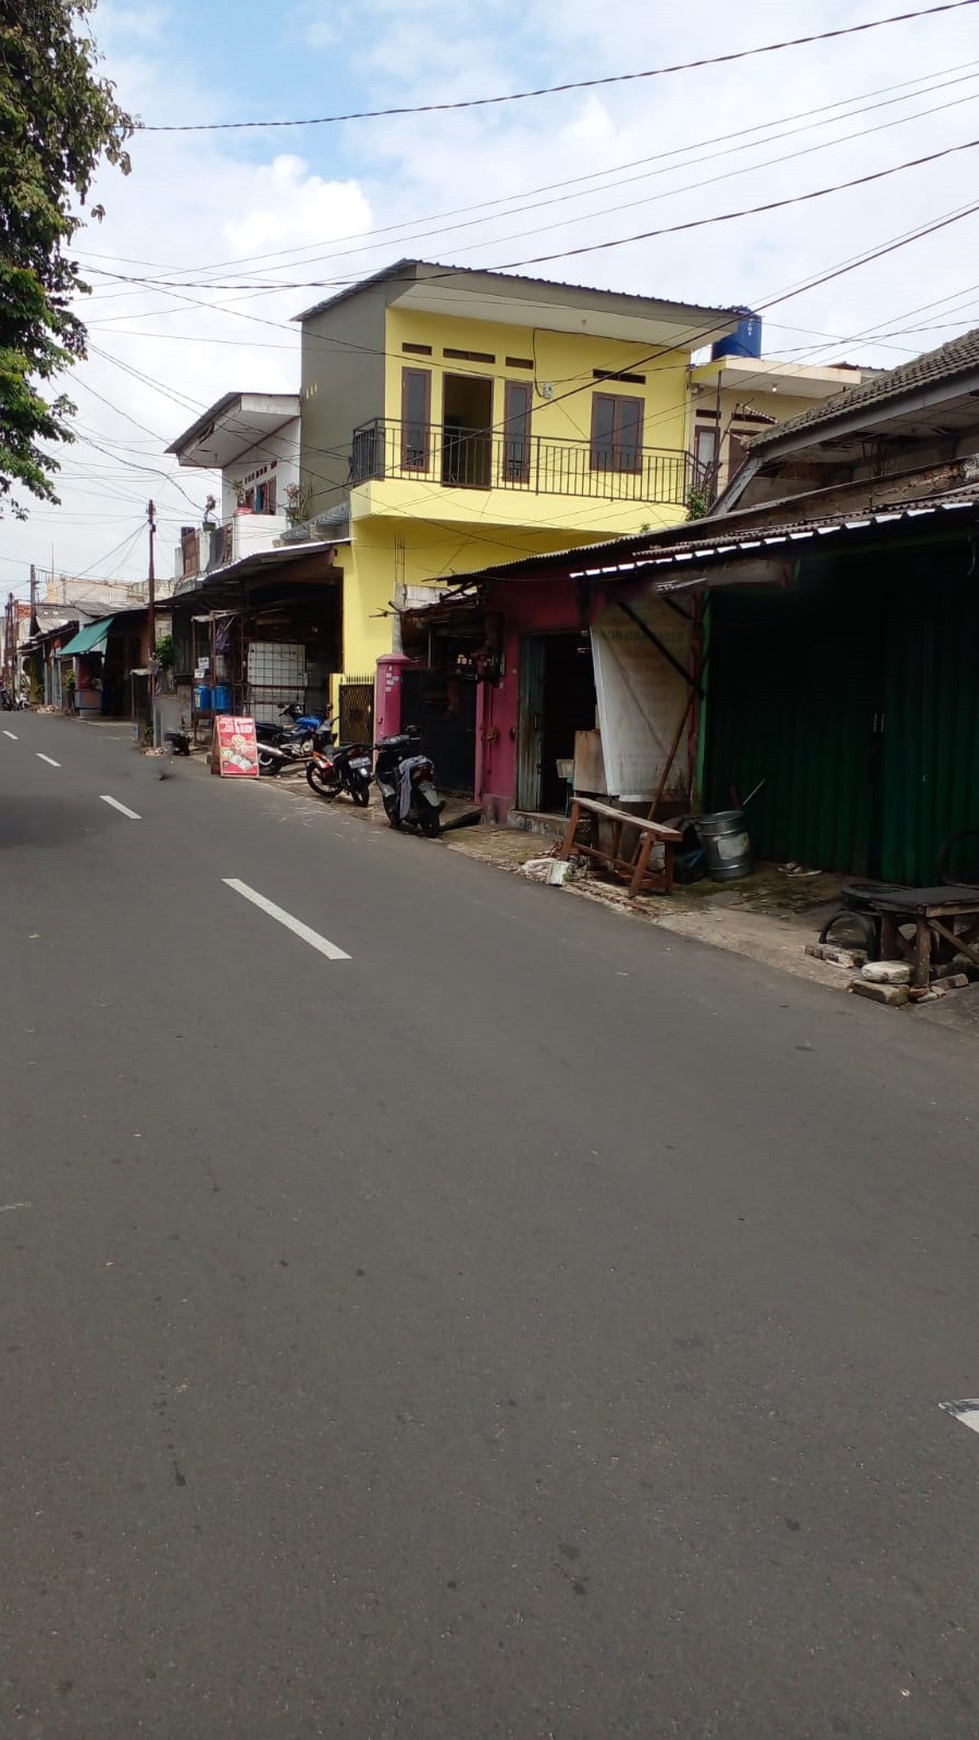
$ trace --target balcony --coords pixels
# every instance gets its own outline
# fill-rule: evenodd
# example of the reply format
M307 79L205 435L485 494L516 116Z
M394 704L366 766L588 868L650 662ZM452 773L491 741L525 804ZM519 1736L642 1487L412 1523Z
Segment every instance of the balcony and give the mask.
M681 450L639 447L625 442L617 445L502 431L403 423L395 420L375 419L353 431L350 484L354 486L387 479L410 480L456 489L513 491L517 493L684 506L700 474L693 456Z
M178 581L188 582L248 555L271 549L288 529L289 521L285 512L263 514L240 510L228 520L217 527L183 528L176 556L176 572Z

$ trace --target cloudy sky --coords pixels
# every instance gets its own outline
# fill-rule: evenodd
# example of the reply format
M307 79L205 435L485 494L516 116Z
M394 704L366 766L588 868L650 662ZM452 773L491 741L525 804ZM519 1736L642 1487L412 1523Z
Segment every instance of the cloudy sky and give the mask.
M91 353L69 382L78 411L76 444L61 451L60 507L38 504L26 524L0 523L0 589L26 595L29 564L128 580L145 576L145 503L152 494L160 517L159 569L170 573L178 526L198 519L209 484L202 473L175 471L165 446L226 390L296 389L299 333L289 317L327 293L405 255L487 267L520 266L537 275L701 303L774 305L765 317L765 354L795 359L895 364L979 322L979 213L796 296L784 293L978 199L979 149L961 151L868 185L767 213L600 249L595 245L799 195L979 139L979 4L731 64L460 112L252 130L138 133L130 178L106 171L96 192L108 215L75 243L93 292L83 300ZM751 7L706 0L693 7L638 0L597 7L589 0L301 0L275 8L244 0L151 0L137 7L100 4L93 25L122 103L148 127L315 116L464 99L665 66L879 18L914 6L916 0L755 0Z

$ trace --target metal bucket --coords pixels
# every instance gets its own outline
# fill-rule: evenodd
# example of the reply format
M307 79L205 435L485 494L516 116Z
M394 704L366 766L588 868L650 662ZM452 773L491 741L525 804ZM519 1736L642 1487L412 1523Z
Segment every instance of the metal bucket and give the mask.
M752 873L752 863L750 839L746 828L744 812L740 809L718 812L700 817L695 824L704 849L708 873L711 879L718 882L739 879Z

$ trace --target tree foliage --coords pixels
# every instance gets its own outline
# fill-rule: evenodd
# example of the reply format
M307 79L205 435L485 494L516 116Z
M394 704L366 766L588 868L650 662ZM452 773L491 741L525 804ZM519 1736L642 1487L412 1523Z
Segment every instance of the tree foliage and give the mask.
M127 174L130 166L124 147L134 125L115 100L113 83L98 76L99 53L87 25L95 0L0 0L0 421L0 512L5 503L22 518L25 510L11 493L18 485L42 500L57 501L52 479L59 466L44 444L72 440L70 401L47 384L85 354L85 328L71 307L75 296L88 290L67 250L86 217L100 219L103 208L86 206L93 177L103 157Z

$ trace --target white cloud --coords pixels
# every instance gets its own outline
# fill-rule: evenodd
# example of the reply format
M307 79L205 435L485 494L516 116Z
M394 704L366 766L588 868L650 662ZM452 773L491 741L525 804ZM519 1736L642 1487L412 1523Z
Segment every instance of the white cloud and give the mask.
M4 558L37 559L55 535L57 565L80 568L96 561L133 526L148 493L159 494L172 533L191 510L182 493L132 464L169 468L162 448L206 404L233 387L294 388L298 377L298 332L289 317L316 297L315 284L367 274L403 253L491 267L807 192L974 136L967 105L797 157L799 149L979 91L979 78L813 131L735 152L736 142L687 146L875 91L979 57L979 19L973 9L735 64L506 105L281 133L139 135L132 178L101 177L107 222L78 240L97 290L85 310L94 344L115 360L93 354L71 383L85 429L129 466L80 445L65 455L64 512L40 508L27 527L4 524ZM529 0L520 11L508 0L360 0L356 10L307 0L280 18L281 39L257 33L244 91L240 45L234 78L213 58L201 62L162 7L151 15L101 8L95 18L125 105L175 121L252 115L268 107L270 57L305 53L310 80L292 100L298 113L450 100L683 60L855 22L853 0L762 1L746 10L702 0L693 34L688 9L623 0L613 10L579 0ZM755 303L972 198L979 153L963 153L888 180L769 214L528 266L542 276L720 304ZM770 352L896 362L979 320L968 255L979 229L976 218L773 309L765 321ZM187 288L120 283L95 276L95 268L137 277L176 267ZM535 196L526 192L659 155L661 160ZM149 52L144 33L163 30L169 45L163 102L158 45ZM908 311L961 288L949 309L915 316ZM179 487L202 500L207 480L181 472ZM252 257L292 249L279 263ZM3 566L0 585L26 572ZM263 278L309 287L269 289ZM217 288L254 279L253 291ZM123 372L136 366L151 385Z
M254 171L249 208L239 217L227 219L221 229L234 256L244 259L265 250L297 248L312 236L318 242L328 242L342 236L367 232L372 218L369 206L357 182L329 182L309 172L307 165L299 156L283 155Z

